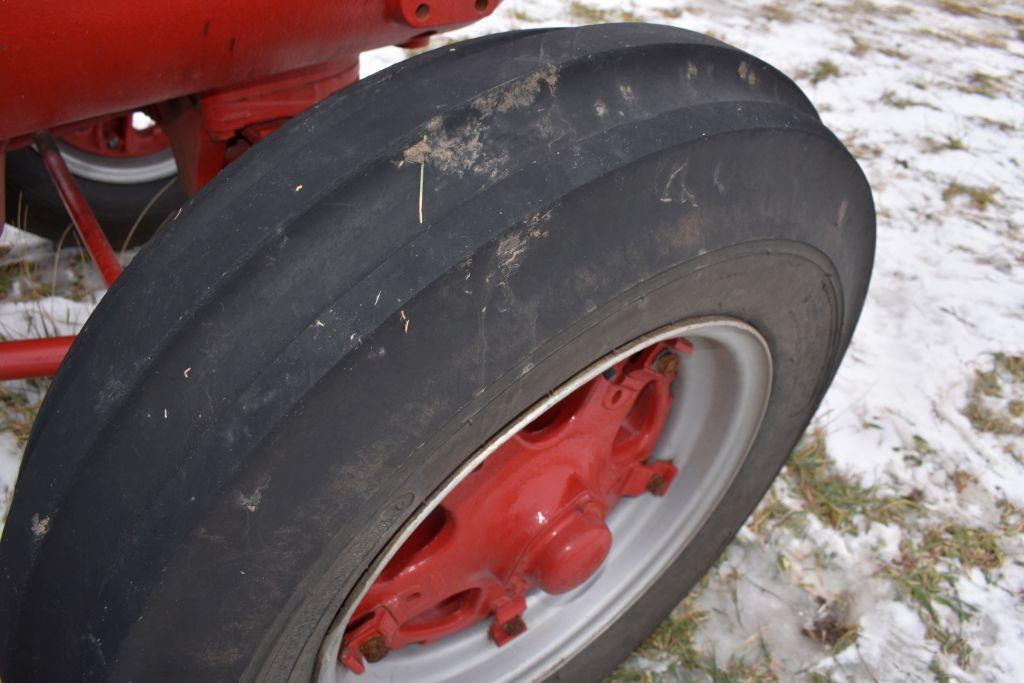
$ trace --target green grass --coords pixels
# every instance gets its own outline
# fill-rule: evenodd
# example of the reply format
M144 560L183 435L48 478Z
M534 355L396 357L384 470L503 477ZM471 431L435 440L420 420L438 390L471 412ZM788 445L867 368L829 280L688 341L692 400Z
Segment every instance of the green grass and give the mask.
M816 85L825 80L838 77L841 73L839 67L834 62L829 59L823 59L815 63L812 68L804 72L801 76L808 79L811 83Z
M986 211L991 205L999 206L996 196L999 192L998 188L992 186L984 187L969 185L956 181L951 181L942 193L942 197L947 203L961 197L966 198L971 207L980 211Z
M906 109L912 107L920 107L935 110L939 109L933 105L922 101L900 96L891 90L885 90L881 97L881 102L889 106L899 109Z
M1024 415L1024 354L1018 355L995 353L990 367L985 370L977 369L968 392L968 400L963 412L976 430L998 435L1024 435L1024 423L1021 419ZM1004 406L1003 399L1008 399Z
M974 71L968 75L966 83L957 84L957 88L963 92L970 94L975 94L990 98L994 98L1007 91L1007 87L1001 78L981 71Z
M921 542L918 550L934 558L942 558L948 560L955 560L966 570L977 568L988 573L1002 566L1005 560L1005 554L1001 547L995 534L981 527L972 527L951 523L946 523L928 531Z
M957 16L970 16L972 17L981 15L981 10L976 4L963 2L956 0L939 0L938 5L941 10Z
M827 455L824 433L816 429L811 431L793 453L783 473L783 477L803 499L807 510L832 527L845 532L855 532L860 531L854 519L861 515L867 522L902 523L906 512L918 508L920 501L920 494L901 496L882 495L874 488L863 487L856 479L842 475L836 471Z
M657 681L682 681L705 680L715 683L735 683L758 681L780 681L772 654L763 638L758 636L755 651L748 657L734 657L723 665L718 665L714 650L697 644L697 634L709 615L697 606L700 588L696 588L676 610L638 649L635 654L647 661L657 663L659 672L638 668L633 662L627 662L608 678L608 682L625 683L653 683Z
M578 0L574 0L569 7L569 13L571 18L579 22L589 24L596 24L614 22L632 22L641 21L640 17L630 10L606 9L594 7Z
M0 383L0 431L9 431L14 436L19 447L24 447L27 441L44 393L50 381L49 379L28 380L31 389L28 393L13 383ZM29 398L33 396L38 398Z
M764 538L778 527L787 526L791 528L802 528L804 521L804 513L788 506L779 499L774 490L770 490L758 506L748 523L748 528L754 533Z
M937 153L945 151L958 151L965 150L966 148L962 139L958 137L946 135L943 140L936 140L928 137L925 142L925 151L929 153Z
M954 657L961 668L970 666L973 654L972 648L961 635L962 624L974 616L974 609L959 598L956 588L958 578L973 568L979 568L987 577L1004 565L1006 557L997 535L990 530L947 522L927 530L917 543L903 542L900 561L885 568L884 573L891 578L904 596L917 606L919 615L925 625L927 636L938 644L941 652ZM939 605L950 609L958 622L955 628L949 628L939 614Z
M793 11L789 9L785 3L776 1L762 7L761 12L764 17L770 21L781 23L791 23L795 20L796 16Z

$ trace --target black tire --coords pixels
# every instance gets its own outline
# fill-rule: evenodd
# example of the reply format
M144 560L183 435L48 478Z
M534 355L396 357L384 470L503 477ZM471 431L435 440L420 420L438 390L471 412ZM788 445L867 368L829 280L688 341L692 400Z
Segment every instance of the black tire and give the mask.
M116 248L121 247L139 216L145 211L132 237L130 246L137 246L147 241L162 223L186 201L187 196L179 179L175 179L168 188L169 178L131 184L116 184L96 181L76 176L76 180L111 244ZM12 225L55 241L59 240L72 223L38 154L32 148L23 148L7 153L6 221Z
M717 41L679 29L630 23L491 37L427 53L361 82L292 122L219 176L143 250L102 301L61 368L34 428L0 549L0 655L5 680L309 680L324 633L352 586L403 522L486 439L587 364L649 329L694 316L729 315L753 324L770 345L775 374L767 414L748 458L724 499L671 569L609 631L553 675L558 680L596 680L618 664L667 614L716 558L768 487L811 417L848 343L865 296L875 243L871 192L857 165L791 81L768 65ZM422 225L418 217L420 170L427 135Z

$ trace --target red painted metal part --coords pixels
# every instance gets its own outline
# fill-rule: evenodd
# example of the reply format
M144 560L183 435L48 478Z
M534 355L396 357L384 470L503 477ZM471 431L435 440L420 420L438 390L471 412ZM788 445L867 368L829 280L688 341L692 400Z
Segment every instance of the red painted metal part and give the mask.
M147 0L128 0L112 5L71 0L10 0L0 4L0 26L18 26L0 41L0 89L6 102L0 117L0 211L3 207L3 151L35 143L81 237L109 286L121 271L120 264L52 141L51 134L76 147L103 156L139 156L172 146L185 189L193 194L225 166L288 119L358 79L358 55L362 51L391 44L422 47L430 35L471 23L491 13L501 0L306 0L298 5L277 0L181 0L156 6ZM55 372L69 344L46 339L0 344L0 368L12 368L1 379ZM131 113L144 107L158 118L159 127L143 133L131 128ZM24 365L21 360L25 348L45 357L45 362Z
M70 171L68 169L56 145L48 132L43 132L35 135L35 144L45 166L53 181L78 233L108 286L112 284L120 274L122 269L116 255Z
M44 377L54 375L76 337L70 336L3 342L0 346L0 381L36 377Z
M65 162L50 134L45 131L35 136L35 144L43 162L53 181L79 235L108 286L116 280L122 269L115 253ZM49 376L55 373L71 345L75 337L57 337L5 342L0 343L0 380L19 379L31 377Z
M652 493L663 496L678 472L670 461L648 462L663 428L672 400L669 386L678 372L678 351L689 352L693 348L683 338L654 344L587 383L511 437L455 488L397 551L355 610L338 656L343 665L358 673L391 651L413 643L429 643L491 617L490 636L499 646L525 631L526 594L534 587L558 595L579 586L600 567L611 547L612 536L604 520L623 497Z
M7 139L85 119L138 108L174 98L234 86L275 75L356 56L359 52L386 45L403 44L419 36L468 24L490 13L499 0L336 0L285 2L278 0L179 0L157 4L147 0L124 0L115 4L76 0L8 0L0 5L0 26L18 28L5 32L0 57L0 87L5 103L0 121L0 139ZM428 8L425 17L416 12L421 4Z
M0 236L2 236L6 223L4 219L6 215L6 199L5 195L6 181L6 153L8 146L8 141L4 140L0 140Z
M157 117L174 150L183 184L189 193L193 194L227 165L253 144L264 138L289 119L333 93L358 80L358 60L354 56L231 88L224 88L197 96L171 99L156 106Z
M150 155L168 148L170 144L163 132L157 125L139 131L132 125L132 112L108 116L79 126L66 128L53 136L61 141L76 148L97 155L114 158L129 158Z

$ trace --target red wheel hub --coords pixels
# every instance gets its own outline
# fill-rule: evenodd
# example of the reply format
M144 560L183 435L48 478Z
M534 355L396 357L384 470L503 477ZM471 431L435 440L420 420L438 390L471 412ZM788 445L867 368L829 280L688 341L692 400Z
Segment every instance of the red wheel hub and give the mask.
M133 112L127 112L98 119L79 127L64 129L57 136L61 141L78 149L101 156L115 158L131 158L151 155L169 148L169 142L162 130L156 125L142 129L136 129L133 125Z
M490 635L498 647L525 631L526 593L535 587L553 594L568 592L586 581L602 564L612 545L612 535L604 520L623 497L650 493L663 496L678 472L670 461L648 461L663 428L672 402L670 386L678 371L678 350L687 353L693 348L683 338L655 343L595 377L511 437L454 488L418 527L394 555L356 609L349 624L338 656L343 665L361 674L365 661L376 662L389 652L413 643L426 644L491 617Z

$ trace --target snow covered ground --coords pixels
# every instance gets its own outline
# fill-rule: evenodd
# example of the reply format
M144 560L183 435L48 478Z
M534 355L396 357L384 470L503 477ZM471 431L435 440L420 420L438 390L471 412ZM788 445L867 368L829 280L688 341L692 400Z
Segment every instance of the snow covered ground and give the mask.
M952 0L868 0L749 3L736 0L581 1L507 0L492 17L433 44L509 29L611 21L652 21L703 31L749 51L796 77L830 126L858 157L873 185L878 211L878 252L871 292L850 350L803 446L723 559L657 634L615 676L621 680L1024 681L1024 207L1024 8L1011 2ZM75 248L55 256L51 245L9 228L0 243L0 333L6 338L75 331L103 291ZM46 382L14 382L0 391L0 509L6 511L27 429ZM364 74L406 58L407 51L388 47L365 56Z

